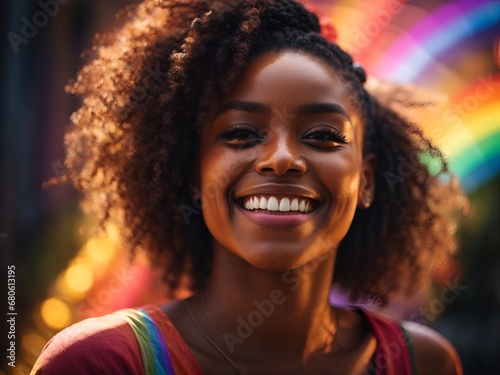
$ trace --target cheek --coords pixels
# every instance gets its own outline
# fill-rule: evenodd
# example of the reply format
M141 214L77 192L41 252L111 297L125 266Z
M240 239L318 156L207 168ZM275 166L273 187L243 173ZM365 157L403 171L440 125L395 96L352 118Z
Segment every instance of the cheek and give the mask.
M213 199L228 191L228 190L242 174L252 170L253 161L257 154L251 150L246 151L229 149L221 146L214 146L206 152L201 153L199 165L200 165L200 181L202 193L204 189L206 199Z
M351 158L338 160L334 163L329 163L328 167L330 172L324 176L323 180L326 188L331 196L331 206L328 215L327 233L328 241L337 244L341 242L344 238L352 224L357 206L360 176L356 166Z
M215 203L219 202L225 190L225 187L228 182L228 171L223 158L218 158L215 153L207 153L202 156L200 163L200 187L204 214L213 210Z
M200 164L200 187L202 199L203 214L208 227L210 221L224 220L229 214L228 205L232 203L230 202L231 194L231 188L237 180L248 163L249 158L241 157L241 155L224 149L215 149L201 155Z
M209 154L201 159L200 168L200 186L202 206L202 213L204 221L209 231L215 239L221 236L220 228L225 226L227 208L225 192L225 185L227 177L227 173L225 173L224 165L219 160L211 158Z
M357 198L360 180L359 165L356 156L349 154L343 155L334 155L330 158L326 158L317 164L319 167L316 172L321 175L324 186L328 191L332 200L334 210L344 212L345 210L352 211L352 207L355 207L357 203Z

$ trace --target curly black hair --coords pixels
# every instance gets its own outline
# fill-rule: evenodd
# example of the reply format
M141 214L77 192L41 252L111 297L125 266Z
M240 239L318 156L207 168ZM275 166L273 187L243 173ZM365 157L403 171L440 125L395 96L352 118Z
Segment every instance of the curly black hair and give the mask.
M448 174L446 163L440 152L419 130L364 89L365 74L338 45L328 42L322 35L318 17L298 2L291 0L233 0L228 2L205 0L146 0L140 4L124 9L121 26L96 37L92 51L95 56L81 69L76 80L66 87L69 92L83 97L82 105L72 116L65 140L67 152L65 164L70 172L66 176L84 195L84 208L97 213L104 224L110 220L119 220L132 253L141 248L151 257L153 264L162 267L170 290L175 291L186 281L193 292L202 288L210 274L212 257L211 236L204 223L195 191L195 167L200 133L206 123L207 114L218 99L232 87L252 60L264 53L286 51L307 53L321 59L340 75L359 107L364 125L364 154L374 154L376 161L376 192L372 207L357 212L349 232L340 244L334 280L351 294L353 300L369 296L375 297L383 304L403 289L411 293L429 277L429 269L446 260L456 249L454 211L463 202L460 187L441 178ZM441 161L441 171L432 175L423 161L423 155Z

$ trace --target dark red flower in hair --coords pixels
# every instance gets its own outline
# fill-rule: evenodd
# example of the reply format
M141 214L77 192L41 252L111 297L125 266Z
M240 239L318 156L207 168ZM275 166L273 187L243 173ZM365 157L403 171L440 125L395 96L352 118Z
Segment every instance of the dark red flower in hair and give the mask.
M334 43L337 41L338 35L337 31L330 18L326 16L323 16L319 15L317 11L312 6L308 4L304 4L307 10L317 15L318 16L321 28L321 35L323 35L329 42Z
M323 16L320 19L321 33L329 42L334 43L337 41L338 36L337 31L335 27L331 21L329 17Z

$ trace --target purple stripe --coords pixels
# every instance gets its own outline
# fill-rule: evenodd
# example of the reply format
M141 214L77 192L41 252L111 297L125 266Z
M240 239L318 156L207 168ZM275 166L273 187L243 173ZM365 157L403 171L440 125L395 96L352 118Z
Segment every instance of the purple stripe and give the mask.
M162 357L163 361L162 362L165 366L168 375L175 375L171 358L169 351L162 334L152 318L142 309L138 309L139 313L147 320L149 324L148 324L150 329L154 330L155 337L150 338L155 341L159 344L161 349L161 353L156 353L157 355Z
M435 33L439 30L446 29L447 26L469 12L473 9L480 8L488 4L488 1L461 0L461 1L449 3L437 9L432 13L429 14L401 36L388 48L384 54L385 57L380 60L373 71L379 75L384 76L384 71L389 75L396 71L400 64L414 51L422 46Z

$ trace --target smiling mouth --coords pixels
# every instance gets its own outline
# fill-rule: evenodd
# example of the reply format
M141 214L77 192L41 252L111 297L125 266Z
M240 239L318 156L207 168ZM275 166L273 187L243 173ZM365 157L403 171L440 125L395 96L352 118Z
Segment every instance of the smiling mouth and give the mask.
M281 197L273 195L254 195L243 197L237 200L238 205L246 211L251 211L272 214L307 214L317 209L318 205L316 201L312 199L304 197Z

